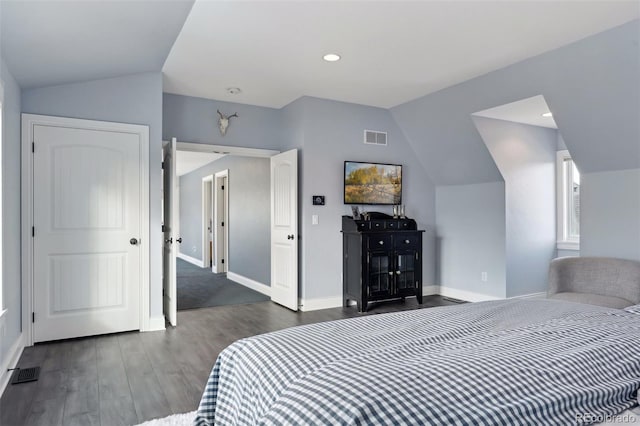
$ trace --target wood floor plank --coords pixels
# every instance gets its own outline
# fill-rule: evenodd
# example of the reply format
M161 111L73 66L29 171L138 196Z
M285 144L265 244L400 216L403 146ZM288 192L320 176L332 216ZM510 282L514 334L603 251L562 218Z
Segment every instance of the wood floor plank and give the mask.
M130 394L128 396L119 398L101 399L100 402L100 422L102 426L128 426L138 424L139 420L134 407L133 399Z
M372 305L368 313L358 313L355 307L330 309L310 312L293 312L268 301L251 305L226 306L178 312L179 326L162 332L141 333L135 332L40 344L25 349L18 365L25 367L41 365L40 381L17 385L9 385L0 399L0 426L47 425L117 426L134 424L174 413L190 411L196 409L214 363L219 353L230 344L241 338L303 324L435 306L455 304L438 296L426 297L423 306L410 298L404 303L383 303Z
M62 393L56 397L47 399L38 400L34 402L24 424L31 426L59 426L63 424L64 405L65 405L66 394Z

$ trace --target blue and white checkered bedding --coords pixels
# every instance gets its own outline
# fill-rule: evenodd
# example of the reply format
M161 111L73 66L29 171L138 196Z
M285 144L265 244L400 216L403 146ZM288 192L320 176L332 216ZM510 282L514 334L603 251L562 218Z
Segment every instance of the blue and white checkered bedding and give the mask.
M586 420L616 414L637 404L637 393L640 386L640 315L618 310L551 300L504 300L368 316L296 327L240 340L231 345L220 354L213 368L197 413L194 425L390 425L394 424L437 425L496 425L500 424L557 425L580 424Z

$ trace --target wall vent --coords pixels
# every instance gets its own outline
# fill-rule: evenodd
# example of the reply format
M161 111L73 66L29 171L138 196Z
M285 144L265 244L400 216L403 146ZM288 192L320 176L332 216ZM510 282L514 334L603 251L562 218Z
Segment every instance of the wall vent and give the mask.
M382 145L387 146L387 133L383 132L368 130L364 130L364 144Z

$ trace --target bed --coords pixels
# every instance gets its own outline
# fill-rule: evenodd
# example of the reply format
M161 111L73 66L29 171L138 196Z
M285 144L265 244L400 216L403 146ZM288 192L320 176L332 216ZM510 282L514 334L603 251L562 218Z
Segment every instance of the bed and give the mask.
M262 425L511 424L590 424L637 406L640 383L640 310L637 305L623 310L555 300L503 300L375 315L296 327L240 340L232 344L220 354L213 368L197 413L194 425Z

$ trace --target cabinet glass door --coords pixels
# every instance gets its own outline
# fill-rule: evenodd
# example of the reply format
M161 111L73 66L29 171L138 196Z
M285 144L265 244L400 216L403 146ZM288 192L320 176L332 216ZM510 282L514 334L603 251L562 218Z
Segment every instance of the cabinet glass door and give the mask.
M392 272L390 266L390 258L388 253L378 253L373 252L369 253L368 266L368 288L369 298L389 296L391 293L391 284Z
M395 269L394 273L395 275L396 291L398 294L407 293L413 293L416 286L416 251L412 250L406 251L396 252L395 257Z

